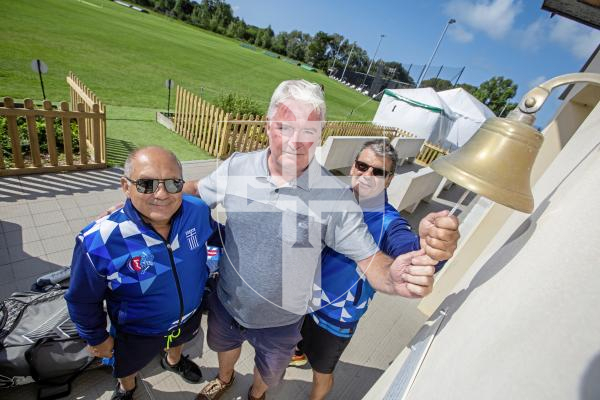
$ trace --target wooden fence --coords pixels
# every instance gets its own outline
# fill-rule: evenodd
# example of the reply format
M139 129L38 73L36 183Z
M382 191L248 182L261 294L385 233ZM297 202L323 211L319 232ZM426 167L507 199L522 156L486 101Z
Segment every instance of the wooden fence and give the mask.
M397 137L414 137L411 133L397 128L375 125L368 123L360 122L329 121L331 122L327 122L323 130L322 139L323 144L329 136L376 136L380 137L384 136L390 139Z
M449 151L434 144L427 142L425 142L422 147L420 152L415 159L415 163L424 166L428 165L440 156L447 155Z
M83 104L85 112L92 113L98 112L104 116L98 120L92 119L84 119L87 145L93 155L94 159L102 163L106 163L106 111L105 106L89 88L77 77L71 71L66 79L70 89L70 94L71 106L75 109L79 104ZM100 123L98 127L92 125L96 123ZM91 134L100 136L93 136Z
M98 104L93 105L91 112L86 112L84 103L78 103L75 110L69 110L68 102L61 102L56 110L50 101L44 101L41 109L36 108L31 99L24 99L23 108L16 108L13 98L5 97L0 108L0 117L5 117L8 137L10 144L9 156L12 160L12 166L5 164L5 153L0 147L0 176L16 175L71 170L102 168L106 167L103 156L95 151L91 152L92 158L88 158L88 137L92 139L92 145L94 149L102 148L99 143L101 122L104 121L104 114L100 112ZM42 154L39 141L38 122L45 124L45 138L48 154ZM72 144L72 133L71 124L73 120L77 126L79 147L79 151L74 151ZM18 117L24 117L27 125L27 138L23 140L20 135L17 121ZM57 143L58 136L55 127L57 117L62 131L62 149ZM65 159L60 154L61 149Z
M176 105L174 125L174 130L189 141L216 157L225 158L235 151L246 152L265 148L269 145L265 129L266 116L233 115L211 104L189 91L178 86L176 94ZM390 138L398 136L413 137L410 133L395 128L378 126L367 123L352 123L336 121L327 122L323 130L322 143L331 135L352 136L386 136Z

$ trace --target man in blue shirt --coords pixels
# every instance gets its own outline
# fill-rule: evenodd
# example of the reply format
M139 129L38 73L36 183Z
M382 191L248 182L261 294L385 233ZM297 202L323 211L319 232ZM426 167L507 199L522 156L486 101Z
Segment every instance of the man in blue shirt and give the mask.
M313 312L305 317L301 333L303 338L299 346L299 352L293 357L291 365L302 365L307 358L313 370L313 384L310 400L324 399L333 386L333 372L340 357L351 339L359 320L366 311L375 291L355 262L330 248L325 248L322 253L321 272L321 287L316 290L313 299ZM364 220L381 251L393 258L412 251L428 248L429 253L435 252L437 260L446 260L453 254L458 236L454 232L456 221L454 217L449 217L447 211L430 214L421 221L419 227L419 236L415 235L406 221L392 205L388 204L386 190L392 180L397 162L397 156L392 146L387 142L380 140L373 140L364 144L355 160L351 170L353 191L363 210ZM448 246L440 246L440 242L447 242ZM451 230L445 230L445 223ZM445 247L446 251L437 250ZM441 268L442 262L435 269Z
M206 242L215 227L208 206L200 199L182 194L183 184L181 165L173 153L160 147L146 147L133 152L126 161L121 184L127 200L121 208L85 227L77 238L73 256L71 284L66 296L70 315L81 337L86 340L92 355L113 360L113 374L119 382L111 399L132 399L136 387L135 374L165 348L161 364L165 369L178 373L188 382L198 383L202 376L199 367L182 354L182 345L194 337L199 330L201 313L199 309L208 272ZM110 335L107 329L104 301L111 322Z

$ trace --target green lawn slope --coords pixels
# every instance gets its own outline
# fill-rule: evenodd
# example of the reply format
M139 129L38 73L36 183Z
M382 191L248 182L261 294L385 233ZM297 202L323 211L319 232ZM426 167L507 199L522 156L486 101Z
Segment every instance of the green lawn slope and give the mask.
M156 13L144 14L106 0L0 0L3 34L0 43L0 97L9 96L19 100L25 98L40 100L42 96L38 76L30 68L31 60L39 58L49 66L49 72L43 76L47 98L55 102L70 99L65 77L72 70L107 106L107 159L112 166L121 164L128 151L138 146L150 144L162 145L175 151L182 160L211 158L208 154L154 122L154 111L167 109L167 90L164 83L169 77L180 85L212 101L222 92L237 92L252 98L266 109L272 90L284 79L303 79L324 84L329 120L372 120L377 104L366 97L328 78L322 73L310 72L286 62L240 46L240 42L183 23ZM171 110L176 105L173 92Z
M322 73L310 72L275 58L241 47L238 41L211 33L155 13L145 14L129 9L107 0L0 0L0 11L3 23L3 37L0 43L0 95L21 98L29 97L39 99L41 94L37 75L30 70L31 59L40 58L50 67L44 78L47 96L50 100L63 100L69 98L64 76L71 70L106 103L110 105L159 109L166 108L167 94L163 82L169 78L174 79L176 83L197 93L204 87L203 94L211 102L220 92L234 91L250 96L266 108L270 95L277 84L283 80L300 78L324 84L330 120L345 120L352 109L364 103L368 98L328 78ZM350 120L372 120L377 104L371 101L353 113Z

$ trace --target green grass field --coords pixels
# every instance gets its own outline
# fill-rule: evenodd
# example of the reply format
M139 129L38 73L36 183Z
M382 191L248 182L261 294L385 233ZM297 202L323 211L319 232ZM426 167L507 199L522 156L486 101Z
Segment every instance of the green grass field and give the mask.
M2 16L3 36L0 42L0 96L41 99L41 93L38 76L30 68L31 60L40 58L49 66L49 73L43 76L47 97L53 101L68 100L68 87L64 78L71 70L109 106L107 133L109 159L114 163L120 162L123 149L151 143L161 144L174 149L183 160L210 157L154 122L154 110L166 109L167 91L163 81L170 78L180 85L197 93L203 88L204 97L210 101L223 92L233 91L250 96L266 108L272 91L281 80L301 78L324 84L329 120L346 120L350 111L369 99L328 78L322 73L309 72L288 63L242 47L238 41L214 34L155 13L143 14L116 4L108 0L0 0L0 12ZM350 120L371 120L378 104L371 102L354 111Z
M156 110L149 108L118 106L107 106L107 162L111 165L122 165L130 151L137 147L145 145L158 145L168 148L176 153L181 161L193 160L199 160L213 158L209 154L188 142L182 137L155 122L155 114Z

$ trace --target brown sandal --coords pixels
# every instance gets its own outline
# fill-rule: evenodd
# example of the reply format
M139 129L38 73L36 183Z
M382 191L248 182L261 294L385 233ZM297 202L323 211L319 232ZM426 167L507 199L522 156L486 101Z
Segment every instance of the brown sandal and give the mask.
M247 397L248 399L249 400L265 400L266 398L266 393L262 393L264 394L262 396L258 398L251 395L252 391L252 386L250 386Z
M224 394L227 389L232 386L235 376L235 371L228 383L223 382L217 375L214 379L210 381L203 387L198 395L197 394L196 400L216 400L220 398Z

